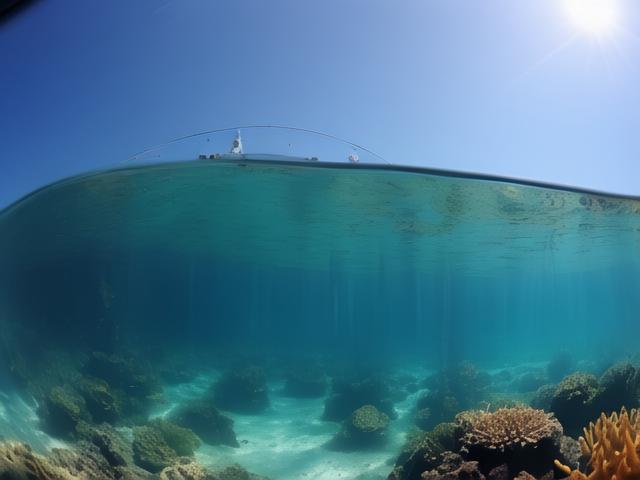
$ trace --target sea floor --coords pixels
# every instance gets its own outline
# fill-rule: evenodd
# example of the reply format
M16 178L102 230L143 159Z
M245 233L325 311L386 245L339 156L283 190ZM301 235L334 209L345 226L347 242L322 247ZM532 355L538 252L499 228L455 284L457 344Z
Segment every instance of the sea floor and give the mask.
M270 393L271 404L268 410L258 415L243 415L224 412L234 420L234 427L240 448L203 445L196 451L196 459L204 465L216 468L237 463L250 470L273 479L356 480L377 480L386 478L405 439L405 435L411 424L412 410L421 391L415 393L395 405L399 417L391 423L387 443L378 449L361 452L336 452L323 447L340 429L340 424L321 420L325 398L305 399L287 397L282 394L284 382L270 382ZM200 375L192 382L169 387L164 391L168 407L156 413L159 417L168 413L183 402L200 397L218 377L219 374Z

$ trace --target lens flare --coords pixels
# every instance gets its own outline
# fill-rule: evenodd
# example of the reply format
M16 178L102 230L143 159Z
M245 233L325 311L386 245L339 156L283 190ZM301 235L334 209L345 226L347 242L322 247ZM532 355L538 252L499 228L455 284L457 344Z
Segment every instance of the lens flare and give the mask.
M564 0L565 8L569 19L574 26L583 32L599 36L605 35L611 32L616 26L619 20L620 15L618 2L615 0Z

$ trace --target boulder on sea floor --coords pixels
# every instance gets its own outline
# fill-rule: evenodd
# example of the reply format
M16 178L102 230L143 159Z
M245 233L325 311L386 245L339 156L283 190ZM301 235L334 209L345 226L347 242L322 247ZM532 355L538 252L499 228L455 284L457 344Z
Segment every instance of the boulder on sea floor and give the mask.
M583 426L587 424L592 420L598 417L600 412L598 402L602 390L597 378L593 375L584 373L577 372L565 377L556 388L549 407L563 426L568 435L577 436L581 433Z
M155 473L178 462L180 457L191 457L200 444L200 440L191 430L179 426L167 420L161 419L151 420L147 425L134 428L133 433L133 445L134 461L138 466Z
M151 407L162 399L162 385L156 376L147 368L143 368L139 362L125 356L100 352L93 352L84 366L83 370L86 376L104 381L108 387L108 392L117 399L122 416L130 419L143 421L147 416Z
M84 399L70 388L57 386L51 389L44 398L39 408L38 413L40 419L44 430L54 436L62 438L70 439L75 437L77 425L81 422L90 422L91 418Z
M349 376L342 378L334 378L332 386L332 394L326 399L322 419L332 421L343 421L349 417L355 410L365 405L372 405L392 419L396 417L393 401L391 399L391 392L386 382L381 378L374 376Z
M233 420L219 412L211 401L201 399L192 401L181 406L169 416L169 420L180 426L191 429L203 442L212 445L227 445L233 447L239 447L233 427Z
M599 410L607 412L620 410L623 406L629 410L638 406L640 393L640 370L628 362L620 362L608 368L600 377L599 382L601 389L601 393L598 400Z
M414 431L408 434L404 445L395 463L395 467L389 477L390 480L420 480L423 472L434 469L443 462L443 454L448 451L456 451L458 447L459 427L453 423L441 423L429 432L419 431Z
M120 399L112 392L108 383L104 380L88 376L82 376L77 385L78 392L84 399L87 409L95 422L108 422L112 423L118 420L122 414L122 407Z
M133 464L133 452L130 444L114 427L107 423L99 425L92 425L82 422L77 426L78 437L84 441L92 444L96 446L109 465L113 467L129 466Z
M306 367L294 368L287 372L285 385L283 393L288 396L298 398L319 398L325 395L327 384L326 376L321 368L314 366L308 366Z
M247 366L245 367L235 368L226 372L222 377L213 387L213 396L215 405L224 410L242 413L253 414L262 412L269 406L269 402L266 378L263 368L255 366Z
M365 405L353 412L349 419L344 422L342 428L331 441L327 445L330 449L348 451L364 449L381 445L385 442L387 429L389 422L389 417L372 405Z
M70 472L52 463L47 459L33 452L29 446L23 443L11 442L2 442L0 445L0 478L10 480L80 480L80 478L71 474Z

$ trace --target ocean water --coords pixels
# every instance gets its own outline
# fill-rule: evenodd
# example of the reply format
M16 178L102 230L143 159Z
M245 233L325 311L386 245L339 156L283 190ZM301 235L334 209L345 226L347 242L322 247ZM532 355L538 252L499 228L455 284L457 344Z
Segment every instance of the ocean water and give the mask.
M106 421L130 439L135 428L154 418L175 420L181 408L195 400L207 402L232 421L238 444L233 446L204 438L193 454L199 463L214 469L236 463L258 475L274 479L384 479L392 470L408 432L454 418L430 404L430 421L417 421L420 399L435 389L429 377L440 372L466 372L478 385L459 394L457 411L511 401L529 402L542 384L555 384L575 370L599 375L616 362L640 360L640 200L571 189L399 167L251 160L183 161L130 167L74 177L40 189L0 213L0 437L27 442L42 453L58 445L74 446L76 421L50 397L57 386L90 412L82 418L91 425ZM388 425L375 443L340 437L353 411L369 403L389 415ZM101 382L102 396L96 407L88 380Z

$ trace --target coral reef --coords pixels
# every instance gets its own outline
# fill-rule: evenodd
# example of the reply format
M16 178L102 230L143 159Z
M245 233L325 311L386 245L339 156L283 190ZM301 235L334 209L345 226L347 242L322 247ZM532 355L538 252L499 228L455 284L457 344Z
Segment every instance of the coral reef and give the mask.
M482 471L487 472L502 464L507 464L512 475L522 470L537 474L544 474L552 467L554 459L558 457L558 443L562 434L562 426L551 414L528 407L515 407L513 408L501 408L492 413L482 412L473 412L458 416L458 423L463 432L461 441L463 445L461 451L466 459L479 461Z
M263 369L256 366L246 366L227 371L219 381L213 388L213 396L215 405L224 410L242 413L259 413L265 410L269 405L266 377Z
M326 399L322 419L332 421L342 421L348 418L353 411L365 405L372 405L391 418L395 418L396 414L391 397L391 392L386 382L379 377L369 376L350 376L343 378L334 378L332 386L332 394Z
M590 459L588 465L590 472L586 474L577 469L573 469L556 460L556 466L562 470L572 480L634 480L640 477L640 414L634 409L629 412L623 407L619 414L615 412L608 416L602 413L596 423L591 422L588 427L584 429L584 436L579 439L582 453Z
M287 396L301 398L318 398L324 396L326 391L327 383L326 377L323 371L318 367L309 366L290 370L287 374L284 392Z
M214 405L210 401L202 400L194 400L182 406L169 416L169 420L183 427L191 429L203 442L213 445L225 444L234 447L239 447L233 428L233 420L219 412Z
M601 388L596 377L590 374L582 373L574 373L564 378L556 388L550 405L550 409L556 416L561 423L568 434L573 436L579 434L581 426L586 424L591 418L595 418L599 410L598 405L598 399L601 392Z
M371 405L365 405L354 411L348 420L344 422L343 427L329 443L329 447L333 449L347 451L368 448L380 444L386 439L385 435L389 422L389 417Z

